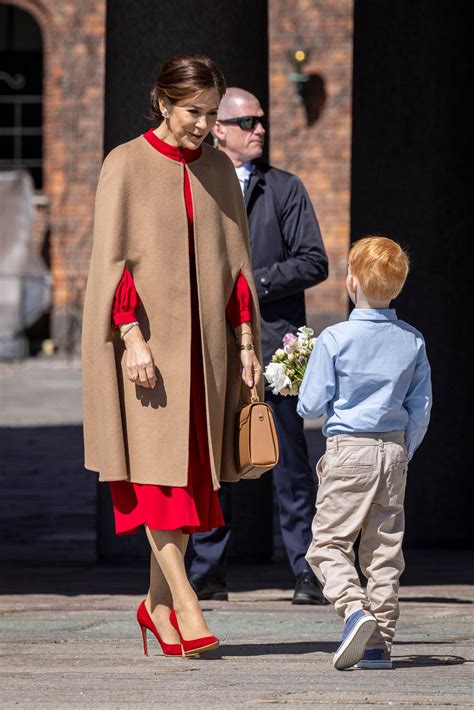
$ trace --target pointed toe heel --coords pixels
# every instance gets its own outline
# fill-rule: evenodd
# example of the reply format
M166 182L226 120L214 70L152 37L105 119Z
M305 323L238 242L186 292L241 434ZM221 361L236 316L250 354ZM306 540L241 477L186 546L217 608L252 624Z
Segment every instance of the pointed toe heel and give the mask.
M182 635L180 630L174 609L170 613L170 623L175 628L179 635L183 652L183 656L189 657L218 648L220 643L218 638L214 636L205 637L189 640L185 640Z

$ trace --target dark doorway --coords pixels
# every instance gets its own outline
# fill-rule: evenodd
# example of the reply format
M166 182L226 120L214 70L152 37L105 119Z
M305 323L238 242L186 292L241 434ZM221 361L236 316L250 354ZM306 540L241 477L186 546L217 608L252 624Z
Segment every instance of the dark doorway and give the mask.
M268 63L267 0L237 0L231 3L221 0L200 4L198 12L192 0L144 0L139 3L128 0L109 0L107 10L105 129L105 153L109 152L114 146L137 135L152 126L147 118L149 93L163 63L174 54L192 52L208 54L222 67L228 86L241 86L258 96L265 111L268 109Z
M353 113L352 232L354 240L365 234L386 234L408 248L413 266L404 291L394 304L399 316L421 330L425 337L433 375L434 403L431 423L426 439L410 465L407 498L407 544L422 546L440 545L466 547L470 545L472 482L467 443L471 427L470 411L472 358L469 351L470 332L469 315L473 221L469 153L473 116L469 96L473 73L468 58L472 41L467 16L468 2L434 3L424 0L396 3L387 0L355 0Z
M43 75L43 51L41 31L36 21L30 14L11 5L0 6L0 169L14 169L25 168L30 171L36 188L40 189L43 183L42 164L42 109Z

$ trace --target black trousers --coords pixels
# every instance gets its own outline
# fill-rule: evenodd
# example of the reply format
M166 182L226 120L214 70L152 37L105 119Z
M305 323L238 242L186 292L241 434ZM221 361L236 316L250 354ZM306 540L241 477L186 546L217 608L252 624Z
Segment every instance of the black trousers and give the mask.
M278 504L282 536L291 567L295 575L310 569L305 559L305 555L311 541L311 525L315 510L316 478L310 467L302 419L296 412L297 397L292 396L284 397L266 392L266 399L273 408L280 447L280 458L278 466L272 471L274 490ZM232 490L236 484L223 484L219 494L219 498L226 524L207 533L194 534L190 541L187 558L189 573L199 574L225 578L227 562L227 548L231 533Z

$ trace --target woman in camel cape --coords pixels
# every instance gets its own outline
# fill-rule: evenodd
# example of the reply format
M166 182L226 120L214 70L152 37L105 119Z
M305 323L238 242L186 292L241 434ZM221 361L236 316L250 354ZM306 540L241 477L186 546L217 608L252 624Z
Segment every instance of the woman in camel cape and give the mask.
M151 547L150 588L137 613L147 653L146 630L153 631L166 655L192 655L217 647L218 639L211 634L186 575L184 559L189 533L207 531L224 523L217 495L220 480L237 480L233 453L235 419L245 386L261 385L258 301L251 271L245 207L235 171L229 158L203 142L216 121L218 105L225 90L225 79L215 63L203 55L178 55L164 65L152 92L151 109L158 127L114 149L105 159L97 190L93 248L84 309L83 362L85 466L110 484L117 535L135 532L143 524Z

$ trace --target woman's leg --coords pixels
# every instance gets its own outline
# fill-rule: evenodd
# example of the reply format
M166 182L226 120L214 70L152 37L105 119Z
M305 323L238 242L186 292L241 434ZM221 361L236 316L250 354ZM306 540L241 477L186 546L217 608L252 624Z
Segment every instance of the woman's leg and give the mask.
M196 595L189 583L185 570L184 557L189 536L184 534L181 530L151 530L146 526L147 536L155 558L171 593L173 606L175 610L182 635L187 640L203 637L211 634L203 615Z
M152 618L161 637L164 642L170 644L176 644L180 642L177 631L173 628L169 620L170 613L172 608L172 598L170 589L154 555L152 549L150 563L150 584L148 593L145 601L145 605Z

